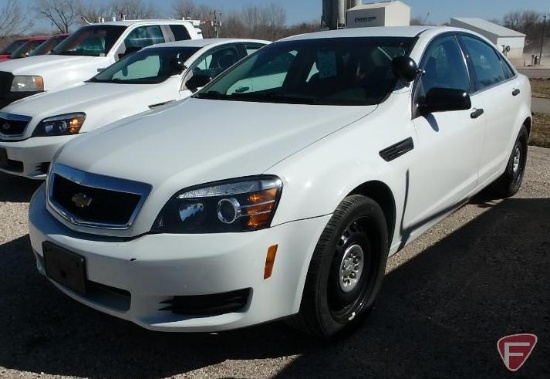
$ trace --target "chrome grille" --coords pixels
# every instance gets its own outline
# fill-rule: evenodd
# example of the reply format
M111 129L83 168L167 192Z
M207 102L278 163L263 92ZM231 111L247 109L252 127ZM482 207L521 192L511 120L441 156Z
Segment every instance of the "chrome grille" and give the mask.
M151 186L144 183L93 174L56 164L51 171L48 181L48 200L53 209L64 218L74 224L97 228L118 229L126 229L130 227L151 190Z
M26 116L7 113L0 112L0 138L8 140L15 137L19 137L23 135L28 124L31 120L31 117Z

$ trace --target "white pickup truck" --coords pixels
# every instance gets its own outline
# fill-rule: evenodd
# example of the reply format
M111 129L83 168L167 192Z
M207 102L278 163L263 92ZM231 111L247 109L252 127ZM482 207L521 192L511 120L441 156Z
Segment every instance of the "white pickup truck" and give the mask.
M51 54L43 56L29 57L23 60L0 62L0 109L16 100L38 93L65 88L78 84L90 78L119 59L123 56L141 49L146 46L158 43L191 39L202 39L202 35L198 21L186 20L126 20L87 25L76 31L54 49Z

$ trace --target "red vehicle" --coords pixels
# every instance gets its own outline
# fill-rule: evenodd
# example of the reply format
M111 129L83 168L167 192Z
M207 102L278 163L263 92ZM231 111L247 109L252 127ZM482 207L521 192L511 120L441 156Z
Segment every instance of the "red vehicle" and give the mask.
M40 45L46 41L51 37L49 36L34 36L32 37L28 37L25 42L21 45L15 50L13 51L9 57L9 59L14 59L23 58L27 57L31 53Z
M52 50L55 47L66 38L67 38L69 34L58 34L60 35L56 35L52 36L45 41L28 54L28 56L32 56L43 55L49 54Z
M14 51L22 45L29 39L27 38L21 38L16 40L15 40L7 46L2 50L0 52L0 61L7 60Z

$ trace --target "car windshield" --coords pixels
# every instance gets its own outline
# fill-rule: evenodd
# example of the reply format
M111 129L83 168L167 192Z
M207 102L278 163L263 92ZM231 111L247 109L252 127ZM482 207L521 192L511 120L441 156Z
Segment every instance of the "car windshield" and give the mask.
M391 62L394 57L408 54L413 42L412 38L355 37L357 38L336 38L277 42L262 49L227 72L195 95L199 98L232 100L240 101L335 105L371 105L380 103L389 95L397 83L397 79L391 71Z
M101 56L105 56L110 50L126 28L126 26L106 25L93 25L83 27L72 34L53 49L52 54L61 55L66 55Z
M60 36L56 36L52 37L45 41L41 44L29 54L29 56L33 56L42 55L48 54L52 49L67 37L66 35L58 35Z
M26 40L16 40L14 41L3 49L0 53L1 54L5 55L9 55L15 51L15 50L26 42Z
M44 42L44 40L29 40L15 50L10 56L11 59L22 58L29 56L36 48Z
M168 47L156 48L147 48L131 55L127 56L104 70L88 81L95 82L130 84L153 84L162 82L173 75L180 74L184 68L183 63L200 48L196 47Z

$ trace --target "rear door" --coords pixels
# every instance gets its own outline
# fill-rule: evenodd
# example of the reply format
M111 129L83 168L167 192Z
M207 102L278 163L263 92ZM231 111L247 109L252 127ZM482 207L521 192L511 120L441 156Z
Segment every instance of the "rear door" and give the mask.
M486 129L483 139L483 149L480 164L480 180L484 181L498 172L507 162L510 152L509 145L516 118L516 114L521 105L521 96L516 96L520 94L519 80L508 64L492 46L477 37L463 34L461 38L473 75L476 97L483 108L486 120Z

